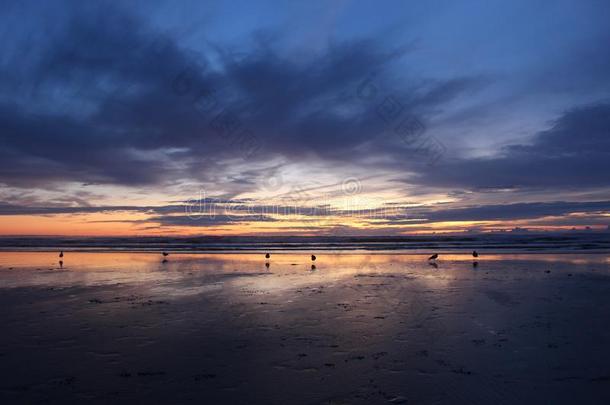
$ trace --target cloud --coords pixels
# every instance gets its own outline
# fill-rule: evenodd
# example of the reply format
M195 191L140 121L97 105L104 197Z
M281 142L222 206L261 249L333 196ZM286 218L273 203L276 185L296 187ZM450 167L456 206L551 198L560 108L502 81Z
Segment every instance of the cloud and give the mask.
M49 37L37 36L34 44L27 36L13 38L18 44L34 46L37 55L27 58L7 57L2 66L8 77L20 77L20 72L28 72L0 97L0 142L0 182L14 187L35 187L50 183L75 182L136 186L211 179L235 159L254 162L265 162L277 157L294 161L320 160L330 165L355 165L355 156L364 154L370 159L396 149L410 150L395 137L382 135L391 126L380 117L379 106L389 95L399 101L401 111L417 113L424 117L462 92L480 85L478 78L458 77L441 80L404 82L392 73L404 52L374 40L347 40L301 58L273 49L272 44L261 41L244 55L218 45L198 54L185 49L171 36L157 32L142 19L114 6L101 13L98 5L71 5L66 15L32 28L37 31L48 29ZM366 79L372 79L375 93L364 97L359 93ZM253 188L253 183L243 183L242 188Z
M549 129L537 133L528 144L518 144L505 147L494 157L445 160L430 170L420 173L408 182L440 187L461 187L469 189L500 188L565 188L604 187L608 185L608 173L610 173L610 105L607 101L579 107L567 111L554 121Z
M424 218L428 221L432 222L453 221L477 221L531 219L550 216L562 216L568 214L579 212L587 213L610 212L610 201L575 202L558 201L554 202L539 202L508 204L499 204L481 205L458 208L440 208L419 210L417 209L407 210L408 217L413 218Z
M192 217L184 215L167 215L163 216L156 216L140 222L160 224L158 226L179 227L208 227L226 225L233 225L241 223L250 223L277 222L277 219L263 215L222 215L214 216Z
M53 215L76 214L106 213L117 212L161 213L168 212L184 212L184 206L174 205L176 206L90 206L28 206L5 203L0 203L0 216L17 215Z

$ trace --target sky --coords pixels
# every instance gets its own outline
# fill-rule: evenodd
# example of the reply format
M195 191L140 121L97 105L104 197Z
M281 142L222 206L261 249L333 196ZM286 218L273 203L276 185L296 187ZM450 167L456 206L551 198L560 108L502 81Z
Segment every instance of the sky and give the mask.
M312 1L139 1L45 2L8 0L0 5L0 235L400 235L463 232L609 230L610 216L610 3L606 1Z

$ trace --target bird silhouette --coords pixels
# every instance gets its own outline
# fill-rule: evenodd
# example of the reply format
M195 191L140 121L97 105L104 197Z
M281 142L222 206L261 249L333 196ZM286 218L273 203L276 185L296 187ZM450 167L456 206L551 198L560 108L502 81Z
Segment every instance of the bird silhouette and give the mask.
M475 258L479 257L479 255L477 251L475 249L472 253L472 256Z
M314 261L316 260L316 256L315 255L311 255L311 260Z
M162 255L165 257L166 257L170 254L164 251L163 253L162 251Z
M268 259L270 258L270 254L268 253L266 253L265 258Z
M429 260L436 260L438 258L438 254L434 253L436 254L434 254L427 259Z
M59 255L60 258L63 258L64 256L64 254L62 250Z

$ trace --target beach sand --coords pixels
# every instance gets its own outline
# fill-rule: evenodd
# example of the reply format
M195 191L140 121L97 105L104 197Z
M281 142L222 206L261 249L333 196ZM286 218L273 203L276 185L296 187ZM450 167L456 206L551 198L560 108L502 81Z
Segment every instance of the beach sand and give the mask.
M60 269L56 252L3 252L0 259L0 403L136 403L351 404L400 403L419 404L610 403L610 258L601 254L483 254L476 267L469 255L442 255L434 268L423 254L318 254L313 271L309 252L272 253L268 268L263 254L171 254L166 264L158 253L66 253Z

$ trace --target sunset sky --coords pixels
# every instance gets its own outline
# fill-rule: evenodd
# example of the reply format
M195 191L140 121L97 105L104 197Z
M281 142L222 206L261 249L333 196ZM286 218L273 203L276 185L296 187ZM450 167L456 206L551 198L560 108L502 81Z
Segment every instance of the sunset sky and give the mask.
M81 2L2 1L0 7L0 235L394 235L439 232L480 232L523 228L534 230L609 229L610 212L610 1L383 1L230 1L183 1Z

